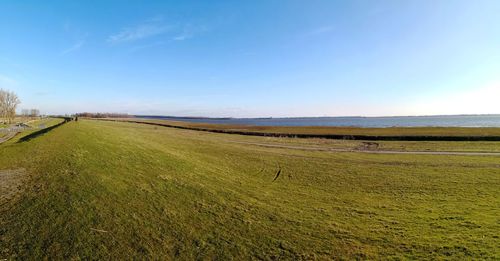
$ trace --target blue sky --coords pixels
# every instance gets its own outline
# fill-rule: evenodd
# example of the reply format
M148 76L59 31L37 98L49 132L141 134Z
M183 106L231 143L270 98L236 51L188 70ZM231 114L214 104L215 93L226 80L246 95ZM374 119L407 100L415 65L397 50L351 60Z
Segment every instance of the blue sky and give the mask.
M0 1L0 87L16 91L22 100L21 108L39 108L43 113L58 114L92 111L187 116L222 116L245 117L276 116L404 115L500 113L500 39L500 1L436 1L432 0L404 1L296 1L292 0L232 1L43 1L7 1Z

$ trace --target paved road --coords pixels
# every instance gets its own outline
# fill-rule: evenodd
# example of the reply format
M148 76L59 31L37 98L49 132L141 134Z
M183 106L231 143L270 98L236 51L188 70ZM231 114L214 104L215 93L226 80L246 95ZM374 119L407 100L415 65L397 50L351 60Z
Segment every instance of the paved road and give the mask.
M301 146L294 145L276 144L249 142L231 141L227 142L235 143L267 147L278 148L282 148L304 150L320 151L335 152L354 152L358 153L381 154L392 154L429 155L445 155L468 156L500 156L500 152L462 152L440 151L400 151L378 150L368 150L346 149L331 148L323 147Z

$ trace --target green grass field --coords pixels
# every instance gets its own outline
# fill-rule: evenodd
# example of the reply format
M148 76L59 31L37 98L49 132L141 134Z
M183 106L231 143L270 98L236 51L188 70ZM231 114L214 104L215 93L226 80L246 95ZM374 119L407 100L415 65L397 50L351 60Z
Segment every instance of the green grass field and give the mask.
M332 147L359 146L353 141L325 141L318 139L285 139L219 134L129 123L80 120L65 124L24 143L18 137L0 146L0 190L17 192L0 199L0 259L172 259L315 259L500 259L500 156L415 155L377 154L321 151L259 146L260 143L301 144L305 146ZM500 143L461 143L441 142L421 143L383 142L380 149L437 150L444 148L460 151L499 151Z

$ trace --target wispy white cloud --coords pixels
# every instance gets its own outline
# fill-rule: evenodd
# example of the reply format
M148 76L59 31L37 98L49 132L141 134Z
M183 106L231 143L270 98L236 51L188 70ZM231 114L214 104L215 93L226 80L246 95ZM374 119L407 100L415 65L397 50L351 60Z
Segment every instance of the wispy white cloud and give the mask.
M118 43L134 41L146 38L163 34L171 30L172 28L171 26L160 24L157 19L153 20L149 20L148 22L132 27L124 28L119 32L115 34L110 35L107 40L108 43L116 44Z
M66 55L70 53L74 52L80 49L85 45L87 37L88 37L88 33L84 33L79 30L73 26L70 22L65 22L63 25L63 30L64 30L66 35L67 35L73 40L73 44L68 47L64 49L60 52L60 55Z
M147 44L136 46L130 49L131 53L132 52L140 51L140 50L154 47L164 45L168 42L164 41L157 41L159 42L155 42Z
M85 39L83 39L78 41L70 47L66 49L61 52L61 55L65 55L78 50L85 44Z
M181 32L173 37L172 40L177 41L181 41L186 40L192 38L196 35L206 31L208 30L206 26L197 26L189 25L189 24L184 26Z
M127 27L116 33L109 35L106 41L111 44L115 44L138 41L144 39L151 38L156 36L156 40L152 43L147 43L130 49L134 51L166 44L167 43L173 41L183 41L194 37L208 30L206 26L202 25L183 24L167 24L164 20L163 16L156 16L145 20L141 23L131 27Z
M173 37L173 40L177 41L181 41L191 38L192 36L191 34L183 33L179 35Z

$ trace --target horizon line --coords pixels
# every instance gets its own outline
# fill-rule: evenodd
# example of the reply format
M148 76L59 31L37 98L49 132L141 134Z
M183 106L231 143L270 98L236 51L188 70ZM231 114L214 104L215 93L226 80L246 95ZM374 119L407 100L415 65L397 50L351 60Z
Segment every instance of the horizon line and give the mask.
M225 117L198 116L183 116L161 115L134 114L121 113L117 114L125 114L136 117L158 117L181 118L204 119L268 119L272 118L276 119L299 118L380 118L403 117L441 117L464 116L500 116L500 113L482 114L441 114L419 115L388 115L366 116L359 115L341 116L278 116L280 117L272 116L250 117L235 117L231 116Z

